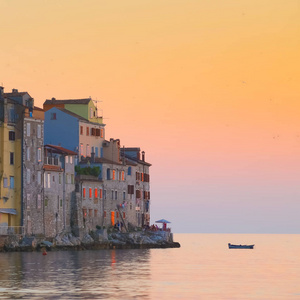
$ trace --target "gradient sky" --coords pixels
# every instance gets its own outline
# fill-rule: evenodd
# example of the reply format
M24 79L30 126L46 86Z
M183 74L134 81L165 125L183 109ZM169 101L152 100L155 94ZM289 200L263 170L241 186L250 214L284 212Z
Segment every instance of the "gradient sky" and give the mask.
M146 153L146 158L151 164L151 222L161 218L169 219L174 232L279 233L300 233L300 20L300 0L125 0L108 1L94 0L0 0L0 31L1 35L0 58L0 81L7 92L13 88L28 92L35 100L35 105L42 107L44 100L54 97L60 99L91 97L101 101L97 106L103 110L107 138L120 138L122 146L140 146Z

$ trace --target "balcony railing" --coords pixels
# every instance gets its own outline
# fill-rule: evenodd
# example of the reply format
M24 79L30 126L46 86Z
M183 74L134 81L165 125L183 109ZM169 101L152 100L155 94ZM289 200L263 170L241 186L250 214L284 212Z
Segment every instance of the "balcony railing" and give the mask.
M0 226L0 235L23 235L24 233L24 226Z
M58 165L58 158L56 157L45 157L44 162L45 164L50 165Z

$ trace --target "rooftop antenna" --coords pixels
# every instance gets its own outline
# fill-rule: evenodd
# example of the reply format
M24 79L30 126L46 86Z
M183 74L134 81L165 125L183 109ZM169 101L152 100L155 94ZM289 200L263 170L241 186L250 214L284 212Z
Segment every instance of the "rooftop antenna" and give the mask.
M91 101L96 102L96 110L98 113L98 106L97 108L98 102L104 102L101 100L93 100ZM103 109L102 111L102 119L103 117ZM96 97L96 99L97 99L97 98Z

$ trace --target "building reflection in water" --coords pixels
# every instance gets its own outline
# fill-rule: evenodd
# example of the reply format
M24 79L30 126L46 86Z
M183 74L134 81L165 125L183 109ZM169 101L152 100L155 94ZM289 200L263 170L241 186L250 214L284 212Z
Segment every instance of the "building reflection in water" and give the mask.
M141 298L145 299L149 298L151 284L150 255L150 249L135 249L133 250L110 250L88 251L66 251L48 252L48 255L43 256L41 252L19 253L0 253L0 261L2 272L0 272L0 298L5 295L12 298L29 297L33 300L44 296L63 299L64 298L80 297L82 299L98 298L102 297L107 299L112 298Z

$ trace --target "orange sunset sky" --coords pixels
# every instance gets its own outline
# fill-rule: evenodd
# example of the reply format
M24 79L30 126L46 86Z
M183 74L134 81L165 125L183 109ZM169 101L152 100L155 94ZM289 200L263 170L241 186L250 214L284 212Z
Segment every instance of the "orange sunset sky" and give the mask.
M91 97L102 101L97 105L103 112L107 138L120 138L122 146L140 146L146 153L146 160L151 163L151 222L161 218L169 219L174 232L300 233L300 2L296 0L158 0L118 0L114 1L90 0L0 0L1 59L0 82L8 93L13 88L28 92L35 100L35 105L41 107L44 101L53 97L63 99Z

